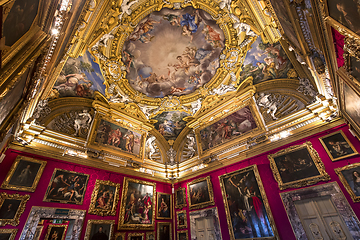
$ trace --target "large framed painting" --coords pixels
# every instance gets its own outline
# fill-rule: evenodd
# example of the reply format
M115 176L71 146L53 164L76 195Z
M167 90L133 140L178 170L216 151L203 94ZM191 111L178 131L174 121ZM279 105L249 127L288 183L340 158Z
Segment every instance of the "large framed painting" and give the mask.
M13 226L17 226L18 225L20 221L20 217L24 211L25 210L26 202L28 201L30 197L29 195L10 194L4 193L6 192L1 192L0 195L0 226L4 226L8 224Z
M14 190L34 192L36 188L41 176L46 164L46 162L27 157L22 156L18 156L13 164L4 181L1 186L1 188Z
M321 141L321 142L332 161L336 161L339 160L356 155L358 154L358 153L354 147L348 139L342 130L325 136L318 139Z
M94 214L102 216L115 216L116 214L117 205L119 198L119 196L120 184L109 181L100 180L96 180L95 186L93 191L89 208L88 213L90 214Z
M115 234L115 240L126 240L125 238L125 234L127 233L121 232L123 233L118 232L116 233Z
M187 193L189 205L189 209L197 209L206 207L215 204L214 199L213 190L210 176L207 176L207 177L196 179L192 181L187 183Z
M113 232L115 221L113 220L88 220L85 236L84 240L95 240L100 239L105 240L109 240L113 239Z
M73 204L77 204L81 205L83 202L86 188L88 183L89 175L81 173L59 169L55 168L51 179L43 200L43 201L48 202L56 202Z
M351 197L354 202L360 202L360 163L356 163L342 167L334 169L342 183Z
M65 238L68 225L66 224L49 224L48 226L47 233L45 237L45 240L54 240L52 239L60 240L64 240Z
M179 188L175 190L175 208L181 209L187 206L186 199L186 189L182 187L179 187Z
M0 229L0 239L3 240L15 240L15 239L18 229Z
M128 235L127 240L145 240L144 237L145 234L143 233L128 233Z
M157 222L157 240L172 240L172 232L171 223L169 222Z
M187 215L186 210L184 210L176 212L177 226L178 229L187 228Z
M146 232L146 240L155 240L156 238L156 236L155 231L151 231L153 232Z
M187 230L183 230L181 231L177 231L177 240L188 240L188 232Z
M124 180L124 184L122 192L121 208L120 211L118 229L154 229L155 221L156 192L156 183L133 179L125 177Z
M289 147L278 152L277 153L268 155L268 159L270 160L270 164L274 177L278 183L280 190L291 188L296 188L314 184L320 181L326 181L330 180L330 176L326 173L324 165L321 160L318 154L310 142L306 142L306 143Z
M104 119L99 119L98 128L97 126L96 131L94 134L95 140L95 144L111 148L117 151L119 150L127 153L135 155L139 158L142 150L143 137L141 133L130 129L118 123L114 123Z
M159 219L172 219L172 198L171 194L169 194L157 192L157 211L156 218Z
M269 205L256 164L246 168L230 173L225 174L219 177L222 194L228 223L231 240L240 239L279 239L279 238L275 224Z

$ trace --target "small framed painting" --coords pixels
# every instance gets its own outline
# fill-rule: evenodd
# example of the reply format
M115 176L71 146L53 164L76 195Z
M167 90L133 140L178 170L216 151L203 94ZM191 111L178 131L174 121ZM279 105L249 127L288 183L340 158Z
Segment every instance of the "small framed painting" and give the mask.
M47 233L45 237L45 240L55 240L53 239L60 240L64 240L65 238L68 225L64 224L52 224L48 225Z
M172 240L172 236L171 223L169 222L157 222L157 236L158 236L157 240Z
M342 183L351 197L354 202L360 202L360 163L356 163L342 167L334 169Z
M157 219L172 219L172 213L171 208L172 210L172 199L171 194L169 194L157 192L157 216L156 214Z
M186 189L182 187L178 188L175 192L175 208L182 209L182 208L187 206L186 199Z
M155 240L156 237L155 232L156 231L151 231L153 232L146 232L146 240Z
M128 233L128 235L127 239L130 240L145 240L144 237L144 233Z
M113 239L113 229L115 222L114 220L88 220L88 224L87 224L85 236L85 240L96 240L100 239L105 240L109 240Z
M177 227L178 229L187 228L187 217L186 210L181 210L183 211L179 211L176 213L177 221Z
M188 232L187 230L183 230L181 231L177 231L177 240L188 240Z
M115 240L127 240L125 238L125 234L127 233L121 233L117 232L119 233L115 233Z
M19 229L0 229L0 239L3 240L15 240L16 234L18 230Z
M26 202L28 201L30 197L29 195L25 195L13 194L11 195L4 192L3 192L1 193L0 194L0 226L4 226L8 224L13 225L11 226L16 226L19 224L20 218L25 209Z
M335 161L343 159L352 156L357 155L358 153L354 147L342 131L338 131L338 132L333 133L320 138L319 139L321 142L332 161Z
M201 178L194 180L191 182L187 183L188 198L189 204L189 209L197 209L206 207L215 204L214 201L213 191L210 176L206 176L208 177Z
M34 192L36 188L45 167L46 162L27 157L22 156L18 156L13 164L0 188L13 190L22 191Z
M119 198L119 196L120 184L109 181L100 180L96 180L95 187L93 191L90 204L88 213L90 214L94 214L102 216L115 216L116 214L117 205Z

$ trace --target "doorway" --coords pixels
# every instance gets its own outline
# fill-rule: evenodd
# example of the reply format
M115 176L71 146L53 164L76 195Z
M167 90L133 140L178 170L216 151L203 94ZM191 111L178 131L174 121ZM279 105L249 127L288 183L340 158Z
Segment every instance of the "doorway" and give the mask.
M214 240L215 238L215 231L214 222L212 217L206 217L204 218L199 218L195 219L195 222L196 236L198 240Z

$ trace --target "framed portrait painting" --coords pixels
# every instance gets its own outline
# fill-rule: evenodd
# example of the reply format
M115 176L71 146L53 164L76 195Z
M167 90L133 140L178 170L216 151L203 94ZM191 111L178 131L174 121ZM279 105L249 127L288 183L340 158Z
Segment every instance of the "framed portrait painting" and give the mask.
M43 201L48 202L56 202L74 204L82 204L84 199L85 189L86 191L89 175L81 173L64 170L55 168Z
M117 232L119 233L115 233L115 240L127 240L125 238L125 234L127 233L121 233Z
M156 218L159 219L172 219L172 210L171 212L172 206L172 198L171 194L169 194L157 192L157 211Z
M96 180L95 186L92 195L88 213L90 214L94 214L102 216L115 216L116 214L117 202L118 204L119 196L120 184L109 181L100 180Z
M279 239L276 227L260 177L256 164L246 168L230 173L219 176L221 189L228 223L229 229L231 240L240 239Z
M157 222L157 240L172 240L172 236L171 223L169 222Z
M155 231L151 231L153 232L146 232L146 240L155 240L156 238L156 236Z
M0 229L0 239L3 240L1 239L8 240L15 240L15 239L18 229Z
M289 188L296 188L314 184L320 181L326 181L330 180L330 176L326 173L324 165L321 160L318 154L310 142L306 142L306 143L289 147L278 152L277 153L268 155L268 159L270 160L270 165L275 179L278 183L280 190L283 190Z
M320 138L319 139L321 142L332 161L335 161L343 159L352 156L357 155L358 153L354 147L342 131L338 131L338 132L333 133Z
M125 177L124 180L124 184L122 194L121 206L119 218L119 222L118 229L154 229L155 219L156 193L156 183L133 179Z
M182 187L180 187L176 190L175 191L175 208L181 209L187 206L186 199L186 189Z
M206 207L215 204L214 199L213 192L210 175L206 177L197 179L187 183L187 190L189 205L189 209L197 209Z
M181 231L177 231L177 240L188 240L188 232L187 230L183 230Z
M51 224L49 225L48 226L47 233L44 240L54 240L52 239L60 240L64 240L65 238L68 225L66 224Z
M115 222L114 220L88 220L88 224L87 224L85 236L84 240L96 240L100 239L105 240L109 240L113 239L112 237L113 233L113 229Z
M4 226L8 224L13 226L17 226L19 224L20 218L25 209L26 202L28 201L30 197L29 195L25 195L13 194L11 195L4 192L0 193L0 226Z
M187 228L187 217L186 210L181 210L183 211L179 211L176 213L177 223L177 227L178 229Z
M342 183L351 197L354 202L360 202L360 163L356 163L342 167L334 169Z
M27 157L22 156L18 156L13 164L4 181L1 186L1 188L6 189L16 190L23 191L34 192L36 188L41 176L46 164L46 161L42 161Z
M130 240L145 240L144 237L144 233L128 233L128 235L127 239Z

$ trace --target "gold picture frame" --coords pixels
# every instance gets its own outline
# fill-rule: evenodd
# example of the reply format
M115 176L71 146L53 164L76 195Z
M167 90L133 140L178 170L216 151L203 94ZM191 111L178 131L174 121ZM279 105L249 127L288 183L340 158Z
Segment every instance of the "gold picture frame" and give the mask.
M116 234L115 232L115 240L126 240L125 237L126 233L125 232L119 233L121 232L117 232ZM122 239L119 238L120 236L121 238Z
M110 181L100 180L96 179L95 186L92 194L88 212L89 214L93 214L101 216L115 216L116 214L117 206L119 199L120 184L118 183L114 183ZM109 199L108 198L108 202L105 202L105 199L101 196L99 196L103 194L107 194ZM112 198L111 195L111 191L112 193Z
M0 192L0 226L4 226L8 224L13 226L17 226L20 222L20 218L25 209L26 203L29 199L30 195L8 194L4 192ZM16 211L13 206L13 204L16 208Z
M103 227L104 230L104 225L111 225L105 230L109 230L108 236L108 240L111 240L114 232L114 228L115 220L88 220L86 231L85 235L84 240L91 240L94 231L92 231L93 225L102 225L98 228Z
M41 236L44 226L39 226L39 224L36 228L36 230L34 234L33 240L39 240ZM39 223L40 225L40 222Z
M177 240L188 240L188 230L183 230L181 231L177 231ZM183 234L185 234L185 237L183 237Z
M59 240L64 240L65 238L68 225L66 224L49 224L48 226L47 233L44 239L47 240L51 240L53 239L52 236L54 233L52 233L53 228L61 228L59 227L63 228L63 232L61 238L53 238ZM56 233L57 235L57 232Z
M17 157L12 165L10 170L0 188L13 190L22 191L34 192L37 186L45 167L47 162L28 157L22 156L17 156ZM23 186L29 182L32 182L31 186ZM33 171L36 170L35 177ZM24 164L27 167L23 167ZM15 179L12 178L17 178ZM21 180L16 180L19 179Z
M359 176L360 170L360 163L355 163L353 164L338 168L334 169L345 188L354 202L360 202L360 185L356 180L356 179L360 179L360 175L359 177L355 176L355 171Z
M146 230L149 229L154 229L155 223L156 197L156 183L135 179L125 177L123 186L121 204L120 212L119 217L118 230L125 229L137 230L142 229ZM134 213L133 209L136 204L141 204L137 202L139 198L143 201L144 205L148 204L148 210L145 217L141 221L140 217L140 213ZM136 194L135 188L141 194ZM151 196L148 196L150 192ZM140 192L145 192L143 194ZM129 188L131 192L129 192Z
M150 231L152 232L146 232L146 240L155 240L156 238L156 232L154 231Z
M199 178L187 183L187 193L189 205L189 209L198 209L207 207L215 204L213 190L210 176L206 176L208 177ZM205 193L205 195L209 195L205 197L203 193L204 199L196 199L196 196L198 192L193 192L196 191L201 191L204 187L206 192L207 189L208 194Z
M171 222L157 222L157 240L161 240L164 239L168 240L172 240L172 233ZM166 229L166 225L167 226L167 230L163 230Z
M172 194L157 192L157 204L156 215L156 219L172 219Z
M0 235L3 234L11 234L9 238L7 239L10 240L15 240L15 239L18 229L0 229Z
M179 188L175 190L175 208L181 209L187 206L186 199L186 189L183 187L179 187Z
M320 138L319 139L327 153L332 161L335 161L350 157L358 154L357 150L354 147L342 130L332 133Z
M127 238L128 240L132 240L132 237L142 237L142 240L146 240L144 239L145 235L144 233L128 233Z
M312 146L311 142L306 142L301 145L295 145L279 151L274 154L269 154L268 157L273 174L275 179L278 183L280 190L283 190L289 188L297 188L315 184L320 181L329 181L330 177L325 170L324 165L316 150Z
M188 228L187 227L187 211L185 210L180 211L176 212L177 228L178 229ZM180 219L181 216L183 216L183 219Z
M245 203L246 199L244 192L247 191L247 195L257 198L259 204L258 207L262 205L264 209L262 211L266 213L269 223L266 223L264 214L262 214L263 221L261 221L260 216L257 220L259 221L258 226L262 226L264 222L269 225L264 228L271 228L271 232L266 235L264 230L261 234L265 234L263 237L259 237L251 238L247 237L235 238L234 228L229 227L230 238L231 240L240 239L258 239L275 240L280 239L277 230L264 188L256 165L251 165L251 166L229 173L219 176L220 185L223 198L228 226L232 226L233 213L230 211L229 202L228 204L230 198L232 202L239 197L244 199L244 207L238 207L240 211L242 216L239 215L240 219L245 222L250 221L256 221L248 217L247 211L248 212L254 211L256 215L257 214L255 210L250 206L249 202ZM236 193L230 193L228 189L236 191ZM242 186L247 183L247 187ZM237 229L239 231L240 235L241 233L240 229ZM237 193L238 190L239 196Z

